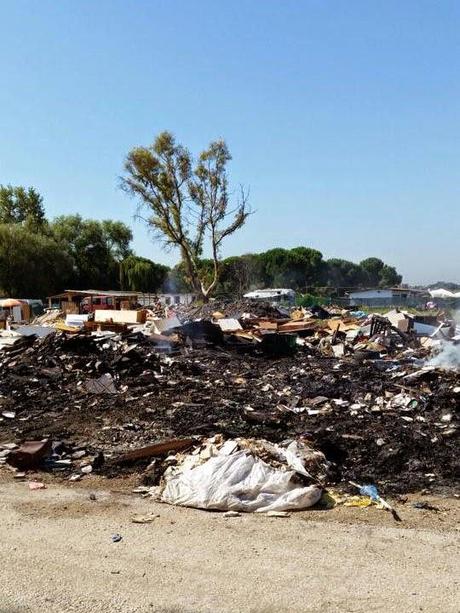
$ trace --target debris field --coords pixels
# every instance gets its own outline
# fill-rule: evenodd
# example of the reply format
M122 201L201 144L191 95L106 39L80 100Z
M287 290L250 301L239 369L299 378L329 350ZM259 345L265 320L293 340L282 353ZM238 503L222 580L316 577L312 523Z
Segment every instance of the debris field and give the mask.
M158 483L163 468L141 453L129 462L120 461L128 452L169 439L202 440L219 434L225 439L265 439L276 444L299 439L323 453L330 465L328 483L348 486L349 481L376 483L386 494L422 490L452 492L458 477L457 422L460 393L460 371L425 366L429 352L407 334L381 321L365 339L359 332L367 322L318 312L292 316L280 324L273 311L259 310L256 316L237 318L240 329L225 330L223 313L204 314L211 319L189 322L161 334L136 327L125 332L95 333L83 329L72 333L55 331L45 337L24 336L0 352L0 462L14 464L15 448L23 442L46 440L52 445L40 467L67 478L80 478L90 470L110 476L136 471L146 485ZM287 324L285 337L295 337L295 344L273 340L282 337L278 328ZM267 343L263 341L270 324L278 329ZM234 307L232 317L242 309Z

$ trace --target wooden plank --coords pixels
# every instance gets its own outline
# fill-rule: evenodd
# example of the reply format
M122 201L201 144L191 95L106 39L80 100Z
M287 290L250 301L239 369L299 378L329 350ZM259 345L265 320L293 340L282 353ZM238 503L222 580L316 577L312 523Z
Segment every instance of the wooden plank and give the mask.
M117 464L132 462L141 459L146 459L167 454L167 453L180 451L189 448L195 441L191 438L185 438L183 439L173 439L133 450L126 453L116 460Z

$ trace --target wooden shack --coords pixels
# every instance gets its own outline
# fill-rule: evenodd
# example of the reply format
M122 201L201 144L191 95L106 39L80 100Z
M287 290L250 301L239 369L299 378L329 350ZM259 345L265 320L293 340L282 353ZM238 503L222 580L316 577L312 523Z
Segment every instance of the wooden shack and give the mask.
M98 290L93 290L65 290L64 292L48 297L48 302L49 308L55 307L60 309L66 314L90 313L99 310L111 310L134 309L138 304L139 293L126 291Z

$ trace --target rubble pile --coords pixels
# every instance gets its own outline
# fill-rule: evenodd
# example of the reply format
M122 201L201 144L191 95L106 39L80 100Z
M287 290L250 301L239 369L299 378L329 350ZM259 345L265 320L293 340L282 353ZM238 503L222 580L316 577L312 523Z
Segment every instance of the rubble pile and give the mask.
M262 301L254 301L243 299L238 301L218 300L203 304L197 306L193 304L187 307L177 310L177 314L186 319L212 319L217 312L228 318L236 318L241 319L245 314L254 317L261 317L277 319L289 318L289 313L285 308L273 306L271 303Z
M297 440L324 454L328 462L328 483L369 482L381 484L387 492L451 488L457 479L457 423L460 394L460 372L428 365L430 347L424 347L407 316L369 317L365 314L336 314L321 309L284 311L262 305L231 305L212 305L212 314L203 319L162 326L162 333L152 333L149 322L120 333L83 330L67 333L57 331L42 338L22 336L0 352L0 460L25 470L32 456L40 466L77 480L92 470L112 476L124 471L140 470L146 483L157 484L170 463L168 454L217 435L230 439L260 439L285 446ZM43 449L16 448L24 441L45 441ZM165 446L152 445L160 441L170 441Z

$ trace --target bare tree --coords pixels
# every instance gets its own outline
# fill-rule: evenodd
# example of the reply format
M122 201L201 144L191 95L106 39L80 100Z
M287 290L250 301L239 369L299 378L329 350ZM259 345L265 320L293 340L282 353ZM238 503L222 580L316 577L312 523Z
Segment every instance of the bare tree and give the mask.
M139 200L138 214L154 232L157 239L163 240L164 245L179 248L188 281L193 289L204 301L208 300L219 279L221 246L224 239L243 226L251 212L248 206L247 193L241 187L234 207L230 205L227 174L227 163L232 159L224 140L212 142L207 149L200 154L195 165L190 152L175 141L174 136L168 132L161 132L150 147L136 147L129 152L125 162L125 175L122 179L122 188ZM209 246L213 263L213 272L210 279L200 266L200 259L206 246ZM147 211L147 216L143 215L142 210Z

